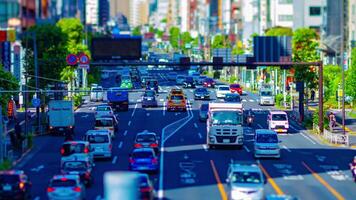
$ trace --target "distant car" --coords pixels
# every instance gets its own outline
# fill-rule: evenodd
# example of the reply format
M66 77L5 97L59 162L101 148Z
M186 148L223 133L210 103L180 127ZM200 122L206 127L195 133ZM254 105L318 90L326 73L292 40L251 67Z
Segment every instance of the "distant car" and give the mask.
M91 130L87 131L84 137L84 140L89 142L90 144L91 150L94 158L100 158L102 157L107 158L111 158L112 156L112 142L110 132L106 130Z
M146 90L153 90L157 93L159 92L158 81L155 79L150 79L146 80Z
M254 157L256 158L263 157L267 157L280 158L280 150L278 137L276 132L266 129L258 129L255 131L254 148Z
M110 134L111 138L115 138L117 129L117 126L113 118L109 116L108 117L102 116L104 117L96 118L95 121L95 125L94 129L97 130L108 130Z
M31 190L32 184L29 180L27 175L21 170L8 170L4 171L0 171L0 199L4 199L25 200L30 200L31 198Z
M199 79L200 77L200 73L198 72L193 72L195 73L191 73L193 74L191 75L195 83L198 84Z
M168 95L168 96L175 95L179 95L186 96L184 93L183 89L178 89L172 88L174 89L171 89Z
M197 81L196 84L201 85L203 85L204 81L207 77L205 76L199 76Z
M79 175L55 175L50 181L50 182L47 188L47 195L49 200L67 199L76 200L81 200L85 199L85 187L82 183Z
M158 158L153 149L151 148L141 148L137 149L134 149L132 153L130 154L129 163L130 163L129 168L134 171L142 171L157 172L159 168Z
M239 94L235 93L229 93L225 95L224 100L225 102L230 103L241 103L241 98Z
M176 79L178 75L176 72L169 72L167 76L167 79L171 81L177 80Z
M230 87L225 85L220 85L216 87L216 94L217 98L225 98L225 95L230 93Z
M187 77L186 77L183 83L183 87L186 88L195 88L195 82L193 78L194 77L189 76Z
M171 111L176 110L186 111L187 109L186 101L185 96L181 95L170 95L169 97L168 95L167 110L167 111Z
M289 123L287 113L283 111L269 111L267 118L267 121L268 129L276 131L278 133L282 132L283 133L287 133L289 128Z
M149 178L148 174L140 173L139 174L139 179L140 195L140 199L151 200L153 200L155 196L154 188L152 183Z
M146 90L143 95L142 98L142 107L157 107L158 105L158 103L156 97L156 92L153 90Z
M132 89L133 88L133 84L132 83L131 78L129 79L122 79L121 82L120 87L123 88L128 89Z
M197 100L209 100L210 98L210 92L205 88L198 88L194 90L194 99Z
M204 78L203 85L205 87L210 88L214 88L215 87L215 83L214 79L210 78L206 78L205 80Z
M262 172L258 165L254 164L245 164L231 163L228 169L226 183L227 181L228 193L228 199L234 200L251 199L256 199L260 200L264 198L264 180Z
M101 101L103 100L104 92L102 87L101 86L93 85L95 86L91 87L90 98L91 101Z
M152 132L148 132L147 130L144 131L137 134L134 143L134 147L137 148L153 148L156 154L158 153L159 149L158 141L157 138L156 133Z
M242 95L242 91L243 93L242 88L239 84L231 84L230 87L230 92L233 93L239 93L237 94Z
M95 110L95 118L103 116L109 116L114 114L113 110L112 110L111 106L107 105L100 105L96 107Z
M182 75L178 75L176 78L176 84L179 85L183 85L183 84L185 80L185 76Z
M65 162L67 161L74 160L78 159L78 157L84 157L88 158L88 159L93 166L94 164L93 156L90 150L91 148L89 142L85 141L67 141L69 142L64 142L61 147L60 152L62 157L61 158L61 165Z
M79 175L80 177L81 182L88 187L92 185L93 181L92 171L92 167L89 162L88 162L84 160L70 160L72 161L67 161L62 164L61 169L61 173L64 174L75 175Z
M205 103L206 104L201 104L199 112L199 120L202 121L206 121L208 117L208 113L209 105Z

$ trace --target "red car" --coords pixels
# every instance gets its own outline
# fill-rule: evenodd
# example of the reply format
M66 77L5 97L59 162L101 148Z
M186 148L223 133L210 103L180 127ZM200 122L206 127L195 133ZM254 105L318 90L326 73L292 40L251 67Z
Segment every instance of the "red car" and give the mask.
M215 82L214 79L210 78L206 78L203 82L203 86L206 87L213 88L215 86Z
M236 93L236 92L240 95L242 95L242 87L238 84L231 84L230 87L230 92L232 93Z

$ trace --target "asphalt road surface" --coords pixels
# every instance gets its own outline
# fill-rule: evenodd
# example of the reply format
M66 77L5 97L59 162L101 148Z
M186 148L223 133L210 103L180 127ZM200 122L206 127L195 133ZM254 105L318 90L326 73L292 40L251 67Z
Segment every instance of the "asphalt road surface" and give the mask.
M128 170L128 156L133 147L133 141L136 134L144 130L155 132L160 136L161 147L163 151L160 155L161 168L159 174L151 175L156 191L156 195L166 199L226 199L228 192L226 185L226 178L228 165L232 160L239 161L252 161L258 163L263 171L267 180L265 186L265 194L287 194L303 199L355 199L356 193L356 185L353 181L348 165L351 160L356 153L352 149L331 147L323 145L306 133L297 123L291 122L290 132L279 136L281 142L281 159L268 159L254 160L253 155L253 137L254 129L267 128L266 118L268 110L276 108L265 106L259 106L257 102L259 96L249 93L242 97L244 108L251 108L256 111L256 118L253 127L245 128L245 146L241 149L207 149L206 142L206 124L198 121L199 106L204 101L194 101L192 89L185 89L188 99L189 108L187 112L167 112L165 108L166 96L170 89L178 87L166 78L167 70L149 72L159 80L160 90L158 98L159 104L158 108L141 108L141 99L142 91L138 90L130 93L130 108L128 112L119 112L119 130L113 144L113 158L109 160L97 160L93 171L94 183L92 187L88 188L86 196L89 200L103 198L103 175L105 171L122 170ZM64 139L63 137L46 135L35 138L35 149L20 163L15 167L25 170L33 184L32 193L34 200L47 199L46 188L51 177L60 172L60 147ZM103 103L87 103L75 112L75 138L80 139L86 131L94 127L94 112L92 108ZM113 76L101 83L107 87L115 85Z

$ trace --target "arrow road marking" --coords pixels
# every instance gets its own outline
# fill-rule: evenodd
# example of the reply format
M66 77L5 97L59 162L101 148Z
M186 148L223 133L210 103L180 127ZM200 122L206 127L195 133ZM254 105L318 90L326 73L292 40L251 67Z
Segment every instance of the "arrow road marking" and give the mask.
M194 127L197 128L198 128L198 126L195 122L194 124Z
M85 118L86 118L90 115L87 114L80 117Z

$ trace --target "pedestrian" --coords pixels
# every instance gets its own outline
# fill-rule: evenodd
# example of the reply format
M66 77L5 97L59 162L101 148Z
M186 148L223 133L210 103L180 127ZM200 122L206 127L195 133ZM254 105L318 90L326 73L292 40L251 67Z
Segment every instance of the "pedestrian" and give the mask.
M335 128L336 122L336 118L334 113L332 112L330 112L329 117L329 126L331 131L333 131L334 126Z
M315 91L313 90L311 90L311 101L314 102L315 96Z

